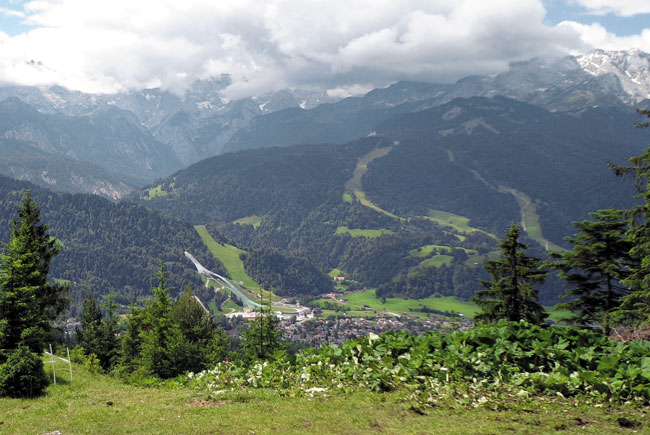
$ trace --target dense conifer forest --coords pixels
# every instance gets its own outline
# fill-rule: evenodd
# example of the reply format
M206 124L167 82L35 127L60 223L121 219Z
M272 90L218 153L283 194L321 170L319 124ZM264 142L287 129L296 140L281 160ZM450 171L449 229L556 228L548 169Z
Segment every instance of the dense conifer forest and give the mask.
M225 275L225 269L210 255L192 226L179 220L134 204L113 202L94 195L55 193L47 191L27 183L0 177L0 191L3 199L0 203L0 239L8 241L10 223L26 189L31 189L35 201L41 205L42 213L51 233L59 239L62 245L61 253L53 260L51 277L71 282L69 295L71 312L77 313L82 301L91 291L98 295L107 294L110 290L114 291L116 304L127 305L133 300L148 296L160 261L164 261L170 274L169 281L177 293L186 283L202 290L202 281L196 276L193 266L182 254L186 249L206 259L206 266Z

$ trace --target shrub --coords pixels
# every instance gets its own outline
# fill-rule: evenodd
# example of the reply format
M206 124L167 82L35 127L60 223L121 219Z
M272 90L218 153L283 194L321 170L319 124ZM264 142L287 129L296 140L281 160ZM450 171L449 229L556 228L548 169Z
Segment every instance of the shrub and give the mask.
M49 383L49 380L45 373L41 358L24 346L17 347L17 349L10 353L6 362L0 366L0 396L15 397L35 397L41 395Z

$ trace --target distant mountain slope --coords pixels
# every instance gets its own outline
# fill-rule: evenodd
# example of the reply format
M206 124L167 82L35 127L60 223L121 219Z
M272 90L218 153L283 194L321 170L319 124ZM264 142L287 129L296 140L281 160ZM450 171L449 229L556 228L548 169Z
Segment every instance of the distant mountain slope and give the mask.
M500 97L491 99L479 98L461 99L417 113L398 116L377 127L377 134L399 140L400 144L387 156L372 163L364 180L367 192L379 205L397 213L409 212L421 214L428 209L442 209L469 217L477 226L499 232L513 217L507 197L513 198L512 188L526 196L535 204L545 234L558 245L571 229L571 221L587 218L587 212L611 206L622 207L629 205L633 192L632 187L617 180L607 166L608 162L626 163L628 158L639 153L649 143L646 132L632 127L637 118L632 110L595 108L573 115L548 112L535 106Z
M361 97L348 98L334 103L321 105L309 110L292 108L253 118L246 127L242 128L225 146L225 151L274 146L284 146L308 143L344 143L370 133L375 124L401 113L411 113L449 102L458 98L503 96L536 105L551 111L579 111L594 107L624 107L639 104L645 99L650 98L650 81L644 78L650 75L650 55L637 50L616 52L597 51L578 57L571 56L560 58L540 58L512 64L508 71L494 76L469 76L449 85L402 82L394 84L385 89L376 89Z
M436 99L445 94L449 87L445 85L410 82L399 82L385 89L376 89L361 97L347 98L336 103L322 104L312 109L290 108L254 118L245 127L238 131L224 147L225 152L245 149L302 144L333 143L345 143L367 135L380 122L398 114L415 111L421 108L420 103L427 102L428 106L436 104Z
M0 139L0 173L13 178L30 182L46 188L73 193L91 193L110 198L117 199L124 196L133 190L135 186L127 183L98 165L68 157L47 152L23 142L9 139Z
M181 167L180 163L168 146L155 140L145 128L141 127L131 113L114 108L110 108L82 116L68 116L61 114L47 114L41 113L17 98L11 98L0 102L0 136L24 142L49 153L60 155L95 164L130 183L137 184L146 184Z
M475 290L482 257L495 248L496 239L512 221L526 223L530 237L543 245L533 243L534 251L543 256L545 249L563 244L563 237L573 233L571 221L587 218L587 212L611 206L630 206L634 192L631 186L617 181L606 166L608 161L625 163L629 157L639 154L647 143L646 132L632 127L637 118L631 110L593 109L576 114L547 112L539 107L504 98L482 98L460 99L419 112L399 115L375 126L373 136L343 145L307 145L231 153L201 161L165 180L159 186L167 195L147 198L148 192L140 192L143 204L216 229L244 249L283 249L296 256L306 256L325 272L337 267L368 286L381 286L379 294L400 294L419 297L435 293L468 296Z
M60 239L64 246L61 253L54 259L51 277L68 280L72 283L70 294L73 310L79 308L82 300L91 290L97 295L103 295L113 289L118 303L129 304L132 298L139 298L150 295L150 288L157 283L155 275L159 268L159 260L164 261L169 275L168 285L173 286L178 292L185 284L190 284L201 293L203 286L192 265L182 254L186 250L201 258L205 266L225 275L224 266L215 262L192 226L179 220L134 204L113 202L93 195L56 193L29 184L0 176L0 241L7 243L9 239L10 220L16 218L15 206L20 203L25 189L30 188L35 201L39 204L50 233Z

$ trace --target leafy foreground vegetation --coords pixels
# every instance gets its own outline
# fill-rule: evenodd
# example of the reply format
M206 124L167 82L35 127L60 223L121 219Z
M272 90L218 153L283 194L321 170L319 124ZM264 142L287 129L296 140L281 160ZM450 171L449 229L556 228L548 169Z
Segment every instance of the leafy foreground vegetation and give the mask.
M418 336L403 333L389 332L380 336L373 334L346 342L342 347L326 346L318 350L306 349L293 356L282 355L269 361L252 364L220 362L214 369L189 376L189 384L199 386L215 395L228 389L250 388L272 388L294 394L298 391L331 390L347 391L359 387L375 392L404 391L412 406L422 410L450 399L473 407L487 403L499 407L499 402L540 395L551 397L575 397L592 404L621 403L650 405L650 342L642 341L623 343L610 341L601 334L571 327L542 327L523 322L501 321L495 324L478 326L470 330L448 333L432 332Z
M647 409L611 402L596 407L582 396L567 398L557 396L519 395L504 385L492 388L492 395L479 395L472 385L451 381L440 385L448 394L437 394L436 406L421 407L413 398L413 390L401 387L389 392L372 392L347 382L348 388L335 388L335 380L319 384L325 391L307 389L307 385L316 385L319 378L314 363L309 369L312 376L301 381L295 380L292 386L280 386L287 372L280 360L250 367L249 374L259 370L263 378L279 368L275 388L261 388L263 382L254 387L243 382L244 372L230 378L233 382L226 388L220 389L214 371L185 380L181 377L145 387L125 384L113 377L91 373L74 363L72 381L66 363L56 363L57 384L48 386L45 396L35 399L14 399L0 398L0 427L3 433L45 433L59 430L63 433L306 433L442 433L446 434L501 433L508 431L515 433L621 433L644 432L650 425ZM368 372L371 353L384 350L404 356L408 349L396 350L406 344L398 335L391 335L350 342L341 349L341 362L359 345L362 350L357 357ZM51 372L50 359L46 356L45 363L49 376ZM321 368L321 373L331 369ZM350 370L351 375L360 371Z

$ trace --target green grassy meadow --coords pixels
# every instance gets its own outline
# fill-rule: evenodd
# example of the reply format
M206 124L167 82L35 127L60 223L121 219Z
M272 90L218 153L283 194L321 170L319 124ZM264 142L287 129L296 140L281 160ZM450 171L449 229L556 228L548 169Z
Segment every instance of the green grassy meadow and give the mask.
M334 234L340 235L344 234L348 234L352 237L357 237L376 238L380 237L384 235L391 235L395 233L391 230L385 229L351 229L346 226L339 226Z
M238 219L232 222L235 224L244 225L251 225L256 229L260 226L262 218L259 216L252 215L254 216L249 216Z
M374 393L363 391L344 393L299 394L294 397L269 389L241 389L211 396L202 391L181 386L173 381L161 386L143 387L125 384L109 376L90 373L80 366L73 363L73 379L69 376L67 364L59 362L56 367L58 385L49 385L44 396L34 399L18 399L0 398L0 433L5 434L140 434L169 433L192 434L267 434L276 433L299 434L368 434L372 433L421 434L579 433L606 434L644 433L649 424L647 410L630 407L594 407L563 399L523 399L491 408L489 403L479 407L464 406L454 403L440 404L423 412L414 410L402 391L387 393ZM46 370L51 374L51 368L46 357ZM623 427L632 423L634 428Z
M427 216L428 219L441 225L449 227L460 233L465 233L482 232L491 237L497 239L495 235L473 227L469 225L470 219L466 217L439 210L430 210Z
M148 189L148 196L144 198L147 199L153 199L157 197L160 197L165 196L169 193L163 190L162 189L162 185L159 185L152 188Z
M453 258L452 256L441 254L437 254L420 262L419 266L426 267L434 267L438 268L442 266L451 266Z
M370 289L360 292L352 293L348 293L343 296L349 302L341 303L327 299L320 299L314 302L320 305L327 301L328 302L349 309L347 316L355 316L355 313L363 312L367 313L376 311L379 312L390 312L398 314L411 314L421 316L426 316L426 313L418 312L422 307L445 312L462 314L467 317L472 317L480 311L478 307L475 303L468 301L463 301L450 296L444 297L430 297L419 300L412 299L392 298L386 298L386 302L382 304L380 299L376 297L376 289ZM549 319L555 322L559 322L563 319L569 317L571 313L567 310L560 310L553 306L547 306L546 309L549 314ZM364 305L370 308L363 309ZM323 310L325 316L327 310Z
M232 279L236 281L242 281L244 286L250 290L259 290L260 286L245 272L242 260L239 257L244 251L231 245L222 245L216 242L203 226L194 226L200 236L203 242L208 248L215 258L222 262Z
M347 313L352 316L355 311L362 311L364 305L375 311L384 311L398 313L406 313L417 314L417 312L410 312L409 307L416 311L423 306L427 308L442 311L455 312L469 316L473 316L478 310L477 306L470 302L464 302L452 297L443 297L437 298L431 297L419 300L396 298L387 298L385 303L382 304L380 299L376 298L375 289L370 289L362 292L348 293L343 296L349 301L343 305L353 311ZM337 303L329 300L322 299L317 302L327 301L331 303Z

